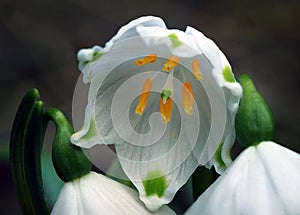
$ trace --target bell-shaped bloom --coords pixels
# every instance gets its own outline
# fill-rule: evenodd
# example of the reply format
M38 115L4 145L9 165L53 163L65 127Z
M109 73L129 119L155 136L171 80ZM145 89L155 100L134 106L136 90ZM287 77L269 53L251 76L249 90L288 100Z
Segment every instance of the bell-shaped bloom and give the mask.
M56 203L55 204L51 213L53 215L64 215L68 214L77 215L88 215L109 214L113 215L124 214L133 215L159 214L163 215L168 214L176 214L173 210L166 206L161 207L161 209L155 212L156 213L148 211L140 200L137 191L95 172L91 172L81 178L65 183L62 188Z
M148 16L139 18L122 27L114 37L102 48L96 45L91 49L83 49L78 52L79 67L83 75L83 82L90 84L83 127L72 136L71 141L80 147L89 148L97 144L114 144L118 158L125 173L137 188L141 199L149 209L156 210L162 205L170 202L179 188L184 185L198 165L214 165L220 171L230 163L229 150L235 138L234 123L235 116L242 91L240 85L236 82L230 66L226 58L214 42L192 27L187 27L185 31L167 29L164 22L160 18ZM80 97L75 94L73 99Z
M262 215L271 214L273 215L300 214L300 206L299 202L300 196L300 155L292 151L273 142L262 142L256 146L252 146L243 151L232 164L197 200L186 213L186 215L201 214L205 214L216 215L220 214L227 215L235 215L239 214L250 215Z

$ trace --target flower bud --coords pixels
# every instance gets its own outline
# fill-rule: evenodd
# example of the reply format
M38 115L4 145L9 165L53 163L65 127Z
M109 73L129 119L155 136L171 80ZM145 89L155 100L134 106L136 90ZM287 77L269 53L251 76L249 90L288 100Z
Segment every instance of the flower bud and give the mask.
M240 76L238 80L243 88L243 93L238 112L236 116L235 125L236 130L237 138L240 144L244 147L255 145L263 141L269 141L273 139L274 135L274 120L273 115L269 107L254 86L253 82L249 76L244 74Z

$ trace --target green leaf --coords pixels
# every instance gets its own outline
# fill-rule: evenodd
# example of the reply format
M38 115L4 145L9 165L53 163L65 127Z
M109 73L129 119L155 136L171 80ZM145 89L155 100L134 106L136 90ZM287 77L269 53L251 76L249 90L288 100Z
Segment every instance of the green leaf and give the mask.
M45 201L42 181L41 168L41 159L42 135L43 102L39 100L39 92L35 89L31 89L24 97L18 108L14 121L10 141L10 158L12 165L12 173L19 198L24 214L49 214L49 210Z

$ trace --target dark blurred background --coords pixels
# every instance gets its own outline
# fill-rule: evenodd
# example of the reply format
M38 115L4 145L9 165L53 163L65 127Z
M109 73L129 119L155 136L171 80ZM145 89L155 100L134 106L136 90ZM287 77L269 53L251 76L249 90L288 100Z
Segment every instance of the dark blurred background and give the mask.
M187 0L183 1L175 0L140 0L124 1L111 0L107 1L59 0L46 0L42 1L32 0L23 1L9 0L0 0L0 68L1 72L0 85L0 150L0 203L2 207L0 214L20 214L20 209L12 183L9 167L7 149L13 118L20 100L28 89L34 87L38 88L42 98L46 104L62 109L71 120L71 111L73 91L79 74L77 69L76 52L83 47L90 47L96 44L103 46L116 32L123 25L133 19L143 15L157 15L164 19L169 28L176 28L184 30L187 25L193 26L215 41L230 61L236 75L247 73L252 76L258 88L272 109L276 120L276 141L300 153L300 103L299 99L300 81L300 0L257 1L235 0L219 1Z

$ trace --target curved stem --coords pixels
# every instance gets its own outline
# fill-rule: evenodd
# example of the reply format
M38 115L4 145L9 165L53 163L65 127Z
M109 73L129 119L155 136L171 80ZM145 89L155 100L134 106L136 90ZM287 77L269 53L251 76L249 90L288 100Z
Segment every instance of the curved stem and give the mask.
M49 121L53 121L56 128L56 132L52 147L52 158L53 164L57 174L63 181L67 182L81 177L85 175L91 171L92 165L89 159L85 155L81 148L75 145L70 142L70 138L74 131L72 127L69 122L61 111L55 108L47 108L44 113L44 129L46 129Z

